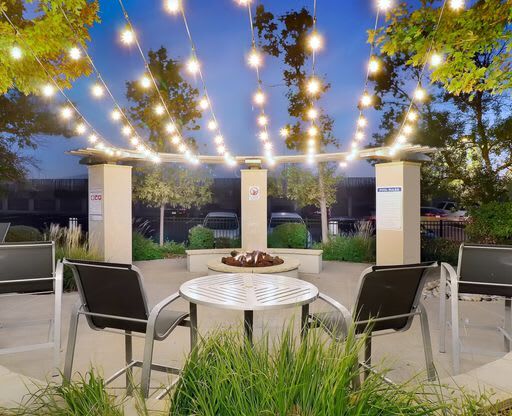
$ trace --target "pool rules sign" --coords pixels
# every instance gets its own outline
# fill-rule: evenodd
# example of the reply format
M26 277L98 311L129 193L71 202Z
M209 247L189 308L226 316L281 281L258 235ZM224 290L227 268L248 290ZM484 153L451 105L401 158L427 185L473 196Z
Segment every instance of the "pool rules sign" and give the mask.
M377 187L376 192L376 227L380 230L402 230L403 218L403 190L402 186L384 186L382 187Z
M91 220L96 221L103 221L103 190L101 189L89 190L89 215Z

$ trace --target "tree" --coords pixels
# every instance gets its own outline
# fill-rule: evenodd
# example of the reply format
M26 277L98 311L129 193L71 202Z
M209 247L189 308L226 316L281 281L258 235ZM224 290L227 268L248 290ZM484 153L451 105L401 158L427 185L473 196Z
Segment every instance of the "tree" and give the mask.
M63 124L51 110L49 104L43 101L39 97L31 95L27 96L14 89L0 97L0 182L15 181L23 180L27 171L27 165L34 162L31 158L20 156L20 150L27 148L36 149L38 144L37 135L63 135L69 138L71 134L67 126Z
M139 80L131 81L126 83L126 96L132 104L129 109L129 114L139 127L149 130L149 140L154 143L159 151L168 151L170 148L168 138L169 134L166 130L166 124L162 122L162 116L156 115L154 109L156 105L161 103L158 92L160 92L171 115L179 125L175 126L181 131L188 130L197 130L201 127L195 121L202 116L198 104L199 91L191 86L181 75L182 63L168 57L166 48L162 47L156 51L150 50L148 54L150 69L158 84L158 91L152 87L148 89L142 89Z
M286 198L295 201L301 207L311 205L320 207L324 200L327 208L336 202L336 192L340 177L336 175L336 167L332 165L322 164L316 172L306 169L302 169L295 165L290 165L284 168L278 176L269 178L269 196ZM324 187L322 192L318 186L319 181L317 177L322 174Z
M171 168L156 168L151 171L141 172L135 177L134 195L136 199L149 206L160 208L160 237L159 242L162 246L164 242L164 215L166 205L188 209L194 206L200 207L212 201L212 194L211 189L213 182L209 173L199 170L196 171L180 167L173 167Z
M27 11L23 0L6 0L0 4L0 10L5 12L11 21L20 31L21 36L17 36L15 31L1 12L0 15L0 94L4 94L14 87L25 94L41 94L41 86L49 82L48 76L30 52L31 49L38 57L48 72L62 88L70 88L72 81L83 75L90 75L91 69L86 59L74 60L70 57L68 52L71 47L76 46L77 38L63 16L63 9L77 34L79 42L86 48L86 42L90 40L89 30L94 23L99 22L98 10L99 6L97 1L81 0L50 0L35 2L34 10ZM11 48L16 46L20 48L22 53L21 59L13 59L10 52Z
M306 84L308 80L307 66L309 55L306 46L307 37L311 32L313 25L313 18L307 9L303 8L299 11L289 11L280 16L276 17L261 4L257 6L254 21L260 48L266 53L276 58L281 58L284 64L283 75L283 80L287 89L286 96L288 100L288 114L295 121L287 126L289 133L286 142L287 147L302 152L306 152L309 138L307 130L311 123L308 117L308 110L313 106L319 110L319 116L315 123L319 130L317 151L322 151L328 145L338 145L332 133L333 119L315 104L331 86L322 78L320 92L314 98L306 93ZM322 230L322 240L327 243L328 237L327 214L328 198L326 181L330 178L324 177L323 172L328 172L330 168L318 165L317 186L320 197L319 204L321 212Z
M434 7L435 2L424 0L418 10L401 4L387 15L388 25L374 33L370 32L369 42L375 37L382 54L383 71L375 77L376 108L383 111L379 132L374 135L375 145L388 144L394 141L411 98L407 91L419 78L422 63L427 59L430 42L434 39L433 50L444 55L443 64L426 72L433 84L429 99L422 107L414 105L414 109L421 114L418 129L414 136L414 143L437 147L442 150L433 156L433 161L423 167L423 190L425 199L449 192L468 204L483 203L505 197L512 161L512 146L510 96L504 92L511 88L510 56L510 5L498 0L477 1L468 11L456 12L446 9L434 37L433 29L439 16L439 8Z

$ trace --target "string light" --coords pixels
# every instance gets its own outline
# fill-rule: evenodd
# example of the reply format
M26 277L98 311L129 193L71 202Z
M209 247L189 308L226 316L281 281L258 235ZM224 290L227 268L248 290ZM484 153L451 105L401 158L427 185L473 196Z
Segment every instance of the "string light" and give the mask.
M426 92L423 88L419 87L418 86L414 92L414 99L417 101L423 101L426 97Z
M11 57L15 60L18 60L22 58L23 54L23 53L20 47L18 46L13 46L10 51L10 53Z
M430 62L430 63L432 67L436 67L442 64L443 60L442 54L434 53L431 55Z
M317 78L313 77L312 78L308 80L306 87L307 88L307 92L311 95L315 95L319 93L321 88L321 84L319 80Z
M221 145L217 146L217 152L221 155L223 155L224 154L226 150L224 145Z
M136 137L132 137L130 141L132 145L137 146L139 145L139 139Z
M81 52L79 48L77 47L72 47L69 51L69 57L73 60L79 60L81 57Z
M216 121L215 120L211 120L209 121L207 126L209 130L214 131L218 128L218 125Z
M323 39L321 35L318 32L314 31L309 36L307 40L308 47L313 51L316 51L323 47Z
M366 92L362 95L361 100L361 105L365 107L367 107L371 105L372 103L372 97Z
M418 115L415 111L411 110L408 114L407 116L407 120L412 122L417 120L418 119Z
M128 136L130 136L132 134L132 130L130 126L125 125L124 127L123 125L122 131L121 129L123 135Z
M179 144L181 140L180 136L178 135L173 135L171 138L171 142L175 145Z
M367 126L367 119L365 117L361 115L358 119L357 123L358 127L360 127L362 128Z
M280 129L280 136L284 138L287 138L289 136L290 132L288 128L284 127Z
M357 131L355 135L355 138L358 140L363 140L364 138L365 137L363 132L361 131Z
M87 129L84 123L78 123L75 128L76 133L80 134L84 134L85 133Z
M150 87L152 83L149 77L145 75L144 75L140 78L139 83L142 88L146 89Z
M372 57L369 62L368 67L369 72L373 74L377 73L378 72L380 68L380 64L378 60L374 57Z
M404 135L399 135L397 138L397 142L401 144L406 143L407 141L407 137Z
M224 140L222 136L220 135L218 135L214 137L214 143L218 145L223 144Z
M318 134L318 130L315 126L311 126L308 130L308 135L313 137L317 135Z
M176 127L174 123L171 122L167 124L165 128L167 133L174 133L176 131Z
M181 1L179 0L166 0L165 3L165 8L169 13L173 14L177 14L181 9Z
M131 29L127 28L121 32L120 38L123 44L130 45L135 42L135 35L133 31Z
M413 131L413 127L411 125L407 124L403 127L403 130L404 134L408 135L412 133Z
M265 150L271 150L272 148L273 147L271 142L268 142L264 143L264 146Z
M42 87L42 92L43 96L48 98L51 97L55 94L55 90L54 86L50 84L47 84Z
M340 161L339 163L339 167L342 168L346 168L348 166L347 162L343 161Z
M187 70L190 74L194 75L198 73L200 69L200 65L198 61L195 57L192 57L187 61L186 66Z
M121 115L122 116L120 111L116 109L114 109L111 113L111 119L115 121L119 121L121 119Z
M254 95L253 99L255 104L260 105L260 106L264 104L266 99L265 94L261 90L260 88Z
M73 114L73 110L70 107L66 106L61 109L61 117L66 120L70 119L71 118Z
M99 98L103 97L104 93L104 88L99 84L94 84L91 88L91 92L94 97Z
M452 10L456 10L456 11L461 9L464 8L465 4L465 1L463 0L450 0L449 5Z
M209 108L209 102L207 98L205 97L199 101L199 107L203 110L205 110Z
M160 116L164 114L165 110L165 109L162 104L158 104L154 107L154 111L156 115Z
M250 53L248 57L248 65L254 68L259 68L262 64L263 58L262 60L262 55L254 48L253 48Z
M313 120L317 118L318 116L318 110L315 108L311 108L307 110L307 115L308 119Z
M241 6L246 6L250 4L251 0L236 0L237 3Z
M264 125L265 127L268 123L268 119L267 116L266 116L262 114L262 115L259 116L257 122L258 120L258 124L263 127Z
M391 0L378 0L377 4L379 9L384 11L390 9L393 5L393 1Z
M88 138L89 142L93 144L97 142L98 141L98 137L94 134L90 134Z
M259 136L260 140L265 141L267 141L269 138L268 132L266 131L261 131L259 134Z

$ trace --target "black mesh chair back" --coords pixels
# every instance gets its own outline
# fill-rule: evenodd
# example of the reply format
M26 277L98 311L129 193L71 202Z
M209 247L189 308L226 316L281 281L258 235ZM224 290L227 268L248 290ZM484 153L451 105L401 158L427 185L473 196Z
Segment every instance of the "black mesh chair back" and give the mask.
M489 295L507 297L512 297L512 287L498 286L501 285L512 285L512 246L502 245L494 245L462 244L459 253L458 273L459 279L459 293ZM474 282L477 284L466 283L464 282Z
M53 242L38 242L0 243L0 294L11 293L22 293L49 292L53 291L54 282L53 281L55 269L54 256L54 247ZM19 280L22 282L5 283L1 283L13 280ZM32 279L47 279L49 280L29 281Z
M122 264L65 259L64 264L72 268L82 302L87 311L94 314L108 315L147 321L148 315L147 301L139 272L130 264ZM146 332L146 322L141 322L89 315L86 314L89 325L94 329L103 329L108 328L132 331L142 333Z
M400 331L407 330L412 323L413 315L375 321L375 319L392 317L402 315L407 315L415 313L418 306L425 279L425 273L428 268L437 267L437 263L430 262L395 266L372 266L362 277L359 292L354 310L354 320L359 323L356 328L356 333L363 333L368 327L372 331L391 330Z
M10 223L0 223L0 243L6 242L5 241L5 239L7 234L10 227Z

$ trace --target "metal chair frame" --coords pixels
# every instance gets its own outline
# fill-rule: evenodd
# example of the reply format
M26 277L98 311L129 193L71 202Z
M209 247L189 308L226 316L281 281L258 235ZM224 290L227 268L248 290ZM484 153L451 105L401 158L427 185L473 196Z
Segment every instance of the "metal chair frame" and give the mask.
M133 367L142 369L141 380L141 389L145 398L149 397L150 382L152 370L180 376L181 370L177 368L153 363L154 341L160 341L166 339L177 326L191 327L188 313L168 329L166 333L161 336L157 336L156 329L156 321L162 311L170 304L180 297L179 293L175 293L164 299L152 308L147 319L139 319L128 317L90 312L84 302L85 296L78 273L72 261L64 259L64 264L71 267L80 296L80 301L74 306L71 316L63 377L65 383L71 379L79 319L81 315L85 316L91 329L98 331L108 332L123 335L125 339L125 366L106 379L105 384L109 384L124 374L126 378L127 395L131 395L133 391L133 375L132 371ZM96 327L90 317L108 318L117 320L142 323L146 324L146 334L141 334L120 330ZM145 338L143 361L133 359L132 337ZM137 275L143 300L147 311L146 296L141 271L135 266L130 267ZM127 270L123 267L109 266L106 262L105 265L87 265L92 267ZM163 398L172 387L173 383L163 389L162 393L156 396L157 400Z
M5 239L8 233L10 227L10 223L0 223L0 243L6 242L5 241ZM3 228L2 230L2 226L5 226L4 230Z
M4 243L0 244L0 249L3 247L39 247L42 245L51 245L52 276L41 278L36 278L5 280L0 280L0 285L5 284L27 283L32 282L53 281L53 291L40 291L24 293L8 293L0 294L0 298L10 296L27 296L54 293L54 311L53 318L41 320L19 321L12 323L0 325L3 327L15 327L36 325L45 322L49 322L49 327L48 342L42 343L32 344L0 349L0 355L25 352L49 348L53 348L53 362L54 366L52 375L57 377L60 366L61 328L62 295L63 291L63 267L60 261L56 266L55 264L55 245L53 241L51 242L46 242L14 244Z
M440 285L439 326L440 330L439 351L443 354L446 350L446 332L447 326L451 326L452 348L452 367L454 375L460 373L460 354L466 352L479 353L485 355L500 355L502 352L468 348L463 346L460 339L460 321L458 304L459 300L459 283L476 287L474 294L479 294L478 286L484 286L502 288L512 288L512 284L501 284L482 282L467 281L460 278L464 247L468 245L462 243L459 249L457 272L449 263L441 262ZM507 352L511 352L512 330L512 316L511 299L505 296L505 307L504 321L503 325L495 327L488 325L478 325L472 324L471 326L486 329L498 330L504 336L504 347ZM446 293L446 288L448 283L450 286L450 294L451 312L450 321L447 320ZM487 249L506 250L510 250L512 255L512 247L508 246L481 246ZM512 267L510 267L511 279L512 282ZM472 248L477 248L477 245L473 245Z
M423 274L412 305L410 313L380 317L364 320L357 320L355 315L357 311L350 312L345 306L326 295L321 293L318 298L325 302L342 314L343 319L339 323L342 336L339 337L323 324L323 322L310 313L306 328L316 328L320 327L326 331L332 337L337 341L343 341L348 334L349 329L352 325L356 326L366 324L370 326L376 322L392 320L398 318L408 318L406 325L402 328L398 330L383 330L378 333L371 331L366 333L364 353L364 362L359 364L365 368L366 376L371 369L372 337L387 335L398 332L404 332L409 329L415 316L419 316L422 336L428 380L432 381L436 379L436 372L433 359L432 346L427 313L425 308L420 301L423 287L427 276ZM357 305L362 291L365 279L372 272L380 272L371 267L364 270L360 278L358 293L355 304ZM408 269L416 267L427 268L433 268L438 266L434 263L431 265L420 265L411 267L407 267ZM385 269L379 271L385 271L401 270L405 268L398 266Z

